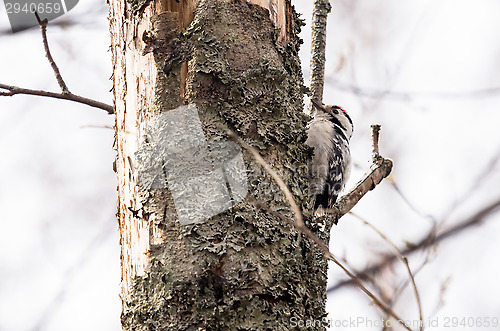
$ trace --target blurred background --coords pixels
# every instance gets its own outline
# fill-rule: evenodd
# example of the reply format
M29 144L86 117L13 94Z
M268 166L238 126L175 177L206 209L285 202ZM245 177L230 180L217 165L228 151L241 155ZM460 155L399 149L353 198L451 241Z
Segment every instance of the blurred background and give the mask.
M382 124L380 148L383 156L393 159L394 167L391 177L362 199L353 212L375 226L407 254L419 291L426 330L500 330L500 326L490 323L500 318L500 267L498 262L500 225L500 96L500 43L498 39L500 2L495 0L406 0L335 0L328 22L326 80L324 102L343 106L352 117L355 127L351 148L355 165L348 187L353 186L369 167L371 159L370 124ZM116 180L113 170L113 117L100 110L67 101L17 95L0 99L0 331L120 330L119 267L119 238L116 220ZM69 13L48 25L48 37L52 53L71 92L112 104L112 70L106 4L102 1L89 0L81 2ZM367 281L370 288L388 301L396 312L416 329L419 312L406 269L400 261L391 261L391 247L376 233L352 215L346 215L332 231L331 250L354 271L376 270ZM0 4L0 83L53 91L60 89L46 59L38 28L12 35L4 6ZM360 290L345 282L348 277L332 263L329 273L328 317L334 330L382 330L383 315ZM294 1L294 5L306 23L301 36L304 40L301 51L304 75L308 82L312 0Z

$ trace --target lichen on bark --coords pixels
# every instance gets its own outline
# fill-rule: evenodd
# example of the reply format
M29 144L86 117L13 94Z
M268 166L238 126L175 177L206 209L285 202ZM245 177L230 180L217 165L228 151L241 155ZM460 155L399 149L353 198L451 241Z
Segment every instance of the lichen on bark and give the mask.
M152 0L125 0L129 3L130 7L130 10L133 15L139 14L151 1Z
M163 230L163 242L152 247L149 253L151 262L145 275L136 277L125 303L121 320L125 330L291 330L290 317L307 320L319 320L325 316L325 293L327 265L320 250L314 247L310 241L288 224L283 223L245 200L223 213L201 222L187 225L179 225L172 210L172 199L163 190L143 190L142 205L148 214L163 211L160 225ZM304 88L298 55L299 38L295 35L288 45L280 45L277 40L277 32L269 19L269 11L243 1L220 1L208 0L199 2L193 21L182 35L193 46L186 85L186 103L196 103L206 138L211 141L225 140L227 129L235 131L249 143L259 149L264 158L279 172L304 210L308 208L306 163L309 150L304 146L306 117L302 113ZM280 189L248 153L244 153L250 193L287 217L293 217L289 205ZM175 73L181 64L174 64L171 72L165 73L159 64L155 103L151 108L152 114L173 109L180 100L172 96L171 88L180 81Z

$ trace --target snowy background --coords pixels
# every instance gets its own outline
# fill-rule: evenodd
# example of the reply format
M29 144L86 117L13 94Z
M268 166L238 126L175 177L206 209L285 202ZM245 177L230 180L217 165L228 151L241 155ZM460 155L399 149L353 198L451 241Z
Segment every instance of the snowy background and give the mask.
M398 0L335 0L328 23L327 62L324 102L339 104L349 111L355 125L351 148L355 164L350 184L354 184L370 165L370 124L381 123L381 154L394 160L393 175L357 204L354 212L372 223L403 249L427 237L433 228L440 234L500 199L500 43L498 39L500 2L495 0ZM116 179L112 169L113 117L100 110L70 102L30 96L0 97L0 331L120 330L119 269L118 230L116 220ZM408 256L420 293L427 330L500 330L500 326L484 326L487 319L500 318L499 254L500 214L497 210L481 218L480 224L455 233L430 249L417 251ZM60 67L70 91L111 104L111 59L106 4L102 1L80 1L75 9L47 29L53 57ZM45 57L38 28L12 35L4 6L0 5L0 83L54 91L60 90ZM354 270L360 271L383 260L390 248L379 236L350 214L332 230L331 250ZM330 292L327 309L335 330L381 330L380 321L384 317L358 288L344 286ZM408 277L401 262L397 262L375 276L377 286L370 287L389 300ZM306 81L309 73L310 28L312 0L293 2L307 24L301 36L304 40L301 53ZM394 310L408 322L418 321L418 312L411 286L401 290L393 303ZM332 288L346 279L342 271L331 264L329 284ZM451 318L465 319L466 326L453 326Z

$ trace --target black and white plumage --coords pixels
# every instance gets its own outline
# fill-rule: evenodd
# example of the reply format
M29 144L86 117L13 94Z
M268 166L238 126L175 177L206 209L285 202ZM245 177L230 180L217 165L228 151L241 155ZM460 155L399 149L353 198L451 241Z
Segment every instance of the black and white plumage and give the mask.
M309 166L310 180L309 192L314 201L314 210L317 215L321 215L324 209L332 208L350 175L351 161L349 142L353 132L353 124L348 114L341 108L337 106L321 106L313 101L313 117L307 126L308 136L306 144L314 149L314 153Z

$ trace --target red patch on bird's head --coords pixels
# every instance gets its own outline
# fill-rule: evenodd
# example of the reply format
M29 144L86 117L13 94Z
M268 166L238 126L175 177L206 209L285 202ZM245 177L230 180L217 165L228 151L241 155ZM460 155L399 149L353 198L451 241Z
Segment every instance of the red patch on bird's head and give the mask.
M335 107L339 108L341 110L345 113L348 114L348 112L343 108L341 106L335 105Z

